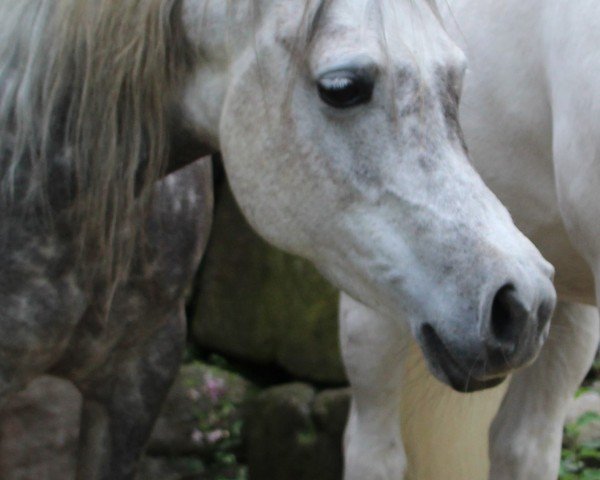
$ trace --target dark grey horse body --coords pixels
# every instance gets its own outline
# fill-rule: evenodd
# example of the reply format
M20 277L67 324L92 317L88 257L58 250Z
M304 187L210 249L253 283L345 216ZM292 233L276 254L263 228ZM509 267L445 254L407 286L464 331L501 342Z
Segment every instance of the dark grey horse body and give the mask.
M115 2L53 2L0 0L1 19L15 14L15 21L5 23L0 30L3 40L0 45L0 403L40 374L50 374L70 380L83 394L83 407L77 480L129 480L134 477L137 462L180 363L185 337L184 298L200 260L210 229L212 209L212 171L209 159L193 162L207 152L194 135L171 99L187 67L188 41L182 36L180 0ZM137 56L130 51L135 31L121 28L131 22L161 26L139 31L139 43L152 45ZM99 36L101 31L107 36L90 50L88 40ZM146 66L136 70L134 58L120 61L126 51Z
M68 379L78 387L84 398L78 478L115 480L133 477L137 460L147 440L163 400L178 369L185 338L184 297L203 252L210 227L212 208L212 176L210 160L204 159L170 174L157 184L151 208L126 280L109 287L88 288L94 282L94 266L82 264L69 227L61 228L60 219L51 227L38 216L22 212L1 218L0 276L0 399L20 389L38 375L48 373Z

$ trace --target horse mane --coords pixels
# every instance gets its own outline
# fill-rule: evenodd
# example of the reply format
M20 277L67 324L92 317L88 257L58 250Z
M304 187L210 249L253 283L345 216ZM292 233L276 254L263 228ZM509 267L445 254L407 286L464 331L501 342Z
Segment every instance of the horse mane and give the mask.
M125 270L135 242L122 240L123 232L135 233L143 223L140 214L149 203L151 187L164 171L168 156L174 91L192 64L193 58L181 23L181 0L0 0L0 176L3 208L10 210L26 204L53 212L52 191L58 189L62 196L70 198L65 208L83 254L96 260L102 269L112 277Z

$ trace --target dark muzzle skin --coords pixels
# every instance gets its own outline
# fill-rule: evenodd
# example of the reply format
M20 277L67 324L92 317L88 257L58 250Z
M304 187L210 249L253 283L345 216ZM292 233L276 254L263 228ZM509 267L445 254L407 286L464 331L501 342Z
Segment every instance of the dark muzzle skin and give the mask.
M421 326L418 337L431 370L438 379L460 392L473 392L493 387L501 383L511 371L531 363L536 357L549 333L550 321L556 302L556 294L549 280L536 284L535 301L527 302L523 293L516 282L506 283L489 296L491 300L477 321L477 337L469 336L449 338L431 323L426 323Z
M484 340L488 363L487 367L490 372L501 372L507 368L516 368L528 362L535 355L537 348L546 340L550 319L555 306L555 299L552 295L542 300L532 308L527 307L514 286L506 285L500 289L494 297L484 333Z

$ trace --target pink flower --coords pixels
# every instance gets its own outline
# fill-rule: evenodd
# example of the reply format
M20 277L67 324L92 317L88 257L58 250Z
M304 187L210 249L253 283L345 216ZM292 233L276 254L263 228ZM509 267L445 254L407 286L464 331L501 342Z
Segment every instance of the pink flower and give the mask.
M204 438L205 436L203 432L196 428L192 431L191 436L191 438L192 442L199 445L203 443L204 443Z
M204 376L204 385L203 390L208 396L213 403L216 403L224 394L226 390L225 381L221 378L217 378L209 373Z
M209 444L213 444L218 442L224 439L229 437L229 432L228 432L224 430L216 430L209 432L206 436L206 438Z

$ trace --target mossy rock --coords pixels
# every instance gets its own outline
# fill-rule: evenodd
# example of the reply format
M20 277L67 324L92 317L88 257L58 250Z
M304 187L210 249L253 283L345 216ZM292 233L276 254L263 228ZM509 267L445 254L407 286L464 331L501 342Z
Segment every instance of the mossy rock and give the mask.
M258 393L257 388L244 378L234 373L199 362L195 362L182 367L163 407L162 413L155 425L148 449L150 454L164 456L198 455L207 458L222 452L231 453L241 448L241 428L244 404Z
M198 284L196 307L192 325L194 339L200 346L242 359L264 364L275 363L299 378L328 383L343 383L345 379L338 343L337 311L338 291L327 283L309 262L284 253L270 246L253 232L241 214L228 187L225 183L218 189L213 229L209 246L202 266Z
M244 436L246 445L249 477L253 480L270 480L275 479L298 480L340 480L342 476L342 433L348 411L348 390L317 394L313 387L305 384L295 383L271 388L263 392L250 403L244 427ZM338 419L343 419L340 428Z

